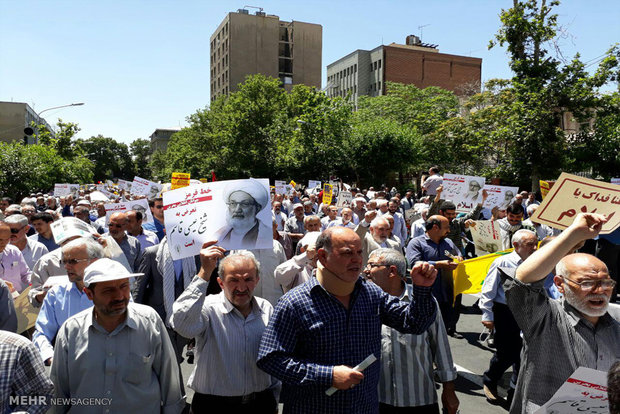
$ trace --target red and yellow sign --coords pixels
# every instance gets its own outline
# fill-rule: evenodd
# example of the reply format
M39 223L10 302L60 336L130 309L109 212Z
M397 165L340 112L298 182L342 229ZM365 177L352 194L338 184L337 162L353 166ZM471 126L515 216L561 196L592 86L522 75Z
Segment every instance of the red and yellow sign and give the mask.
M172 190L184 187L189 186L190 180L190 174L188 173L182 173L174 172L173 174L172 172L171 186L171 190Z

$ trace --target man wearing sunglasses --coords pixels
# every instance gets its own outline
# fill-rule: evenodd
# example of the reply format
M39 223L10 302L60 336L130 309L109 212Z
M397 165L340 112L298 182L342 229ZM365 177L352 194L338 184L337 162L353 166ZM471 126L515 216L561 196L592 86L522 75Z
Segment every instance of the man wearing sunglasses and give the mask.
M12 234L10 226L4 222L0 222L0 278L6 282L10 283L9 287L12 292L14 290L20 293L30 284L30 270L27 265L21 252L17 247L9 244L10 239Z
M26 236L30 227L27 216L16 214L6 218L5 222L9 225L11 230L10 243L16 247L21 251L24 258L29 269L33 269L36 262L44 255L48 253L48 249L41 243Z
M580 242L597 236L607 219L604 215L590 214L579 214L572 224L557 237L533 254L515 270L506 269L504 274L517 276L505 284L506 301L523 333L525 345L517 388L510 413L531 412L548 401L569 376L580 366L607 372L616 360L620 359L620 316L617 310L608 309L608 305L615 282L610 276L606 265L595 257L584 253L567 254ZM544 292L545 277L555 268L554 282L559 290L565 297L558 301L550 299Z
M35 331L33 335L33 342L39 351L45 364L50 366L54 351L53 344L60 327L69 317L93 306L92 302L83 291L84 285L83 280L85 268L99 258L104 257L104 251L102 246L92 238L78 238L67 243L61 248L62 256L61 262L65 269L70 283L66 283L52 286L45 297L35 324Z

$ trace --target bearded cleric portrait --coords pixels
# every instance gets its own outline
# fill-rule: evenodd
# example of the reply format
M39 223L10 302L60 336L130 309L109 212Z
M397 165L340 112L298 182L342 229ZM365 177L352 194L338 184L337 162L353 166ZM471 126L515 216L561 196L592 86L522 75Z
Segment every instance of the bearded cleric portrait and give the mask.
M231 182L224 190L223 196L226 207L226 224L215 233L219 245L227 249L253 249L262 247L260 241L267 239L271 240L272 236L271 216L267 222L258 217L259 213L264 209L269 207L270 198L267 188L257 180L249 179Z

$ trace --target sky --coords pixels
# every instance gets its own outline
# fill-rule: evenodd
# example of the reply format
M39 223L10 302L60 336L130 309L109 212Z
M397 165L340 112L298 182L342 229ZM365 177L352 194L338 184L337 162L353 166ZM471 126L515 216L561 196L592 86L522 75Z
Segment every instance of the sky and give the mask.
M156 128L187 126L186 117L209 104L209 37L228 13L244 7L245 3L226 0L0 0L0 101L26 102L38 112L48 108L78 102L85 105L48 111L43 115L50 124L55 124L58 118L79 124L78 138L86 138L100 134L128 144L136 138L149 138ZM252 5L263 7L266 13L277 15L283 20L293 20L321 24L323 28L322 79L326 85L326 65L358 49L371 49L382 44L403 43L408 34L422 35L423 42L438 44L440 52L482 58L482 80L511 77L506 49L497 47L489 51L486 47L500 26L499 13L512 5L512 0L391 0L331 0L307 1L289 0L254 0ZM612 44L620 41L620 0L565 0L555 10L565 34L559 43L567 59L579 51L583 61L596 63Z

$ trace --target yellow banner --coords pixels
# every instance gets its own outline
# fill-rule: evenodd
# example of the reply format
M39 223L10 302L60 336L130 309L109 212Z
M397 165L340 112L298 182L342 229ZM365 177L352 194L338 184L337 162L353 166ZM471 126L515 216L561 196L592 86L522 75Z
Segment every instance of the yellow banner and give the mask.
M332 200L333 192L333 186L329 184L325 183L323 187L323 204L331 204Z
M208 181L208 179L206 178L201 178L198 180L202 183L207 183Z
M190 174L188 173L183 173L174 172L172 173L171 186L171 190L172 190L184 187L189 186L190 178Z
M492 263L497 258L513 251L513 249L506 250L470 259L460 262L453 274L454 284L454 296L462 293L469 294L476 294L480 292L485 278Z
M14 305L16 314L18 321L18 326L17 333L21 333L30 328L34 326L40 309L33 307L28 299L28 293L31 288L30 286L24 290L18 297L14 299Z
M547 181L539 180L540 189L543 200L547 195L550 190L553 186L555 182L553 181Z
M291 180L289 184L294 188L296 187L296 185L295 181Z

